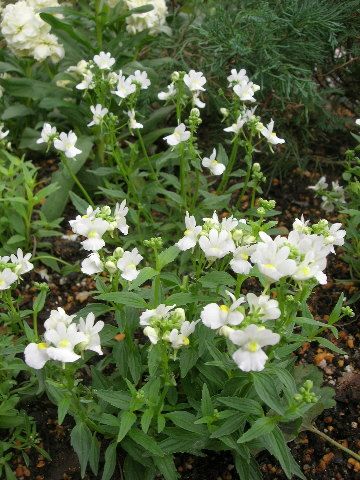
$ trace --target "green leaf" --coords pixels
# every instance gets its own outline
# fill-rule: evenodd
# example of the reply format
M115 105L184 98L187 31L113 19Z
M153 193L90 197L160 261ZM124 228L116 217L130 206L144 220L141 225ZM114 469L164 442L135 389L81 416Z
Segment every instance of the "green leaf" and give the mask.
M161 457L165 456L162 450L154 439L140 430L132 428L128 435L134 442L141 446L147 451L151 453L152 455Z
M163 476L165 480L176 480L180 477L175 466L172 456L166 456L162 458L155 457L154 459L153 459L156 466L159 470L160 472Z
M210 438L218 438L229 435L239 429L243 427L246 421L246 415L239 415L237 412L224 421L220 427L219 427L212 433Z
M235 286L236 282L234 278L227 272L213 271L202 276L199 280L203 287L213 289L219 286Z
M240 437L237 443L245 443L271 432L275 428L276 424L276 417L261 417L255 421L253 425Z
M89 457L91 446L92 441L92 437L91 433L89 429L85 423L81 422L76 425L73 429L71 433L71 445L77 454L78 456L81 468L81 474L82 478L84 477Z
M144 433L147 433L151 423L154 413L153 409L148 408L148 409L145 410L141 418L141 427Z
M24 105L20 104L14 104L16 105L12 105L5 109L5 110L1 116L2 120L7 120L15 118L23 117L34 114L34 110Z
M139 295L135 293L131 292L111 292L107 293L101 294L95 297L97 299L115 303L118 304L136 308L142 308L140 309L146 308L146 303L143 298Z
M88 202L83 199L73 192L71 190L69 193L70 199L76 209L79 214L85 214L88 207Z
M149 280L153 278L154 276L158 275L158 272L154 269L150 267L145 267L139 271L139 273L136 279L129 283L129 290L135 289L139 287Z
M195 365L196 364L199 357L198 351L190 346L190 347L185 349L181 349L180 358L180 365L181 377L184 378L187 374Z
M214 411L214 409L209 390L206 384L204 383L202 391L201 406L201 411L203 416L209 416L213 415Z
M131 401L131 396L127 392L119 391L97 390L95 390L95 394L101 399L113 406L122 410L128 409Z
M123 411L120 417L120 427L117 438L117 442L119 443L127 434L136 421L137 419L136 415L132 412L127 411Z
M346 352L332 343L332 342L325 338L321 337L315 337L314 340L315 340L322 346L337 353L342 355L346 355Z
M111 480L115 470L116 464L117 455L116 454L117 444L118 443L114 442L108 446L105 452L105 463L102 478L101 480Z
M181 306L196 302L197 301L197 297L196 297L190 293L182 292L178 293L176 293L168 297L165 302L166 305L171 305L175 304L177 306Z
M53 30L60 34L61 31L65 32L72 38L83 45L87 47L90 51L94 51L92 44L83 36L78 33L79 28L75 31L73 27L69 24L48 13L40 13L40 17L47 23L51 26Z
M61 425L65 417L68 412L71 401L70 397L66 397L62 398L58 405L58 421L59 425Z
M231 397L221 397L216 400L231 408L239 411L246 414L258 416L263 416L263 410L259 402L252 399L247 398Z
M272 376L267 374L257 372L259 373L252 374L254 385L256 392L261 400L265 402L268 406L281 415L284 413L284 408L281 402L278 391L276 385Z
M165 414L166 418L170 419L175 425L189 432L197 433L201 435L206 433L206 428L202 425L197 425L194 423L196 419L195 415L185 411L176 411Z
M174 261L180 253L180 249L174 245L161 252L158 256L158 269L161 270L168 264Z
M97 438L95 433L94 432L92 439L90 450L89 459L89 464L91 469L93 473L97 476L98 472L100 455L100 445L101 445Z

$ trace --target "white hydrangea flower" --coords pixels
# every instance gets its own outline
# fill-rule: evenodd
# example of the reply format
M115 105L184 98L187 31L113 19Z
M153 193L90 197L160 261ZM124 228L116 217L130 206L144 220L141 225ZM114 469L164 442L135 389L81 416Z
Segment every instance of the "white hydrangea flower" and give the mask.
M147 12L136 14L131 14L126 17L127 31L131 34L135 34L148 29L150 34L154 35L162 31L168 32L170 30L166 26L166 17L168 12L165 0L125 0L125 3L129 10L141 7L149 4L153 6L152 10Z
M272 118L271 120L267 126L262 126L262 128L260 128L260 133L267 139L268 143L272 144L273 145L281 144L285 143L285 140L281 138L277 137L276 133L274 132L273 131L274 125L274 121Z
M47 143L51 142L56 136L57 135L57 131L56 127L52 127L49 123L44 123L41 133L41 135L39 139L38 139L36 143L38 144Z
M271 299L269 295L263 295L257 296L253 293L248 293L246 296L246 300L249 306L250 313L257 315L261 321L264 321L277 319L280 317L281 313L278 302L277 300Z
M81 350L90 350L95 352L100 355L104 355L101 349L101 343L99 333L104 327L104 321L97 321L95 324L95 317L94 313L90 312L87 316L85 320L82 318L79 319L79 324L78 326L79 332L83 333L86 339L80 344Z
M68 315L63 308L59 307L55 310L51 310L50 315L46 321L44 322L44 326L46 330L56 329L58 324L62 323L66 326L70 325L75 317L77 316L75 315Z
M185 230L183 238L182 238L175 244L180 250L185 251L190 249L196 246L198 238L202 230L201 226L196 226L196 220L194 216L189 216L189 212L186 212L185 221L186 230Z
M139 272L136 268L143 258L139 253L137 248L135 248L131 251L125 251L122 257L117 261L117 266L121 272L121 277L128 281L132 281L137 278Z
M127 111L127 114L129 118L129 126L130 130L140 129L143 128L143 124L142 124L138 122L137 121L135 117L136 113L135 113L134 109Z
M122 99L126 99L129 95L133 94L136 90L136 85L132 82L131 77L127 78L120 72L116 90L110 92Z
M30 271L34 268L34 265L29 261L32 255L31 253L26 253L28 254L24 255L22 250L18 247L16 255L15 254L11 254L10 259L13 264L16 265L15 272L18 276L22 275Z
M12 284L18 280L18 275L17 275L9 268L5 268L4 270L0 271L0 291L8 289Z
M135 70L134 74L133 74L129 76L129 81L130 79L132 83L139 84L141 89L148 89L148 88L151 84L151 82L146 71Z
M207 236L203 235L199 237L199 245L205 255L208 259L213 260L222 258L229 253L235 251L235 246L231 236L229 232L225 230L219 231L215 229L211 229Z
M67 158L73 158L82 153L81 149L76 148L75 145L77 141L77 135L71 130L67 135L64 131L60 133L59 138L56 138L53 143L55 148L63 152Z
M231 356L241 370L246 372L253 371L260 371L264 369L268 357L262 348L269 345L276 345L280 340L280 335L271 331L271 330L251 324L243 330L234 330L229 333L229 339L236 345L241 347Z
M244 316L243 311L239 308L241 304L245 302L244 296L239 298L240 299L236 299L234 295L229 292L226 292L230 297L232 301L232 305L229 307L226 305L218 305L214 303L209 304L204 307L200 315L201 320L204 324L206 326L211 329L216 330L222 327L230 325L234 326L240 324L244 320Z
M233 254L233 258L230 262L230 266L235 273L240 274L247 274L251 271L252 265L249 261L251 255L255 249L255 245L245 245L237 247Z
M82 273L89 275L91 275L102 272L104 268L103 262L102 262L98 252L92 252L89 256L82 261L81 265L81 269Z
M186 127L184 123L182 123L177 126L172 134L163 138L170 146L175 146L181 143L182 142L189 140L191 134L190 131L186 130Z
M88 340L85 334L77 331L77 325L73 323L67 326L63 323L58 323L55 329L46 330L44 337L46 342L52 344L47 350L47 354L51 359L59 361L63 363L71 363L81 358L80 355L76 354L74 351L75 346Z
M128 212L129 209L126 205L126 200L122 200L121 204L116 203L115 208L114 214L115 222L116 220L118 230L124 235L128 235L128 230L129 228L126 222L126 216Z
M31 343L27 345L24 351L25 359L25 363L29 366L34 369L39 370L43 368L45 364L50 358L47 352L48 344L44 342L38 343Z
M95 125L99 125L102 123L103 119L106 115L108 113L108 109L104 107L100 104L95 105L97 106L90 106L90 109L93 115L93 120L86 126L90 127Z
M292 275L296 269L296 262L289 258L290 252L290 248L281 244L278 239L273 240L273 239L263 232L260 232L260 237L262 241L256 244L255 249L251 256L251 262L257 265L259 271L271 281L277 281L283 277Z
M158 99L163 101L167 101L168 99L172 98L176 95L177 91L174 84L172 83L167 86L167 91L163 91L158 93Z
M202 72L198 72L194 70L190 70L189 73L184 74L184 81L185 85L189 88L190 91L194 92L205 91L205 90L204 86L206 82L206 78L205 78L203 73Z
M114 65L115 61L116 60L112 57L110 52L106 52L106 53L102 51L99 54L94 56L93 59L94 63L97 65L100 70L109 70Z
M203 166L209 169L212 174L217 176L222 175L222 174L225 170L225 165L221 163L216 160L216 149L214 148L212 153L209 158L205 157L203 158L202 163Z

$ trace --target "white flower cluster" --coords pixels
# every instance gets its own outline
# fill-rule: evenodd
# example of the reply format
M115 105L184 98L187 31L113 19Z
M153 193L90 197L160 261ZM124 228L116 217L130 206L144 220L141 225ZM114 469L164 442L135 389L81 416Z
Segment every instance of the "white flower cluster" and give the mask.
M75 133L71 131L68 133L62 132L58 134L56 127L52 127L49 123L44 123L39 139L37 140L37 144L45 144L49 145L53 143L54 148L58 150L63 153L66 157L72 159L83 152L75 146L77 142L77 137Z
M317 195L321 196L322 201L321 206L325 212L330 213L334 211L335 205L339 203L344 204L346 203L345 198L345 192L343 187L339 185L339 181L332 181L331 183L332 189L328 189L329 186L326 180L326 176L322 176L316 184L307 188L312 189Z
M203 324L209 328L215 330L230 339L232 343L240 347L233 353L232 358L241 370L246 372L263 370L268 357L262 349L263 347L277 344L280 340L280 335L271 331L263 326L263 322L278 319L281 314L277 300L270 299L268 295L264 295L257 296L252 293L238 299L230 292L226 292L229 296L232 302L230 306L224 304L220 305L213 303L206 305L203 309L200 316ZM236 328L241 324L246 326L240 329Z
M314 278L321 284L326 284L326 275L322 272L326 269L327 257L334 250L334 245L344 245L345 230L341 230L341 223L330 225L325 219L311 226L303 218L295 220L292 230L287 237L283 236L278 236L274 239L264 232L260 232L258 236L254 234L244 219L238 220L233 217L225 218L220 221L216 212L209 218L203 219L203 226L198 226L194 216L190 216L187 211L185 219L186 229L183 236L176 244L179 249L183 251L194 248L198 244L207 259L212 262L231 254L230 266L236 274L248 274L255 265L263 276L271 283L285 277L290 277L296 281L303 281Z
M189 345L189 336L194 332L197 322L192 322L186 321L185 313L182 308L175 308L177 305L167 306L161 303L156 309L147 310L140 315L140 324L144 329L144 333L149 339L152 344L156 344L161 340L171 343L172 348L176 350L183 346Z
M126 222L126 216L128 212L125 199L121 204L116 204L113 214L109 205L94 209L89 205L86 214L82 216L78 215L75 220L70 220L70 226L75 234L87 238L80 243L85 250L92 252L88 257L84 259L81 265L81 271L86 274L90 275L106 271L112 274L120 272L121 277L128 281L131 281L138 277L139 272L136 268L143 258L135 247L132 251L125 251L120 247L116 248L110 257L103 249L106 245L103 236L108 232L111 236L117 230L124 235L128 235L128 226Z
M20 56L30 56L39 62L49 58L55 63L59 62L64 56L64 49L55 35L50 33L50 25L43 21L37 11L42 8L59 6L58 0L21 0L13 4L9 4L2 10L1 32L5 39L8 46L15 55Z
M58 361L64 364L74 362L81 358L81 354L88 349L102 355L99 332L103 329L105 323L101 321L95 322L95 317L93 313L89 313L85 319L80 318L78 324L73 321L76 315L69 315L60 307L56 310L52 310L49 317L44 324L45 330L44 337L44 341L39 343L30 343L24 350L26 364L35 369L42 369L47 361L52 360Z
M22 275L30 271L34 268L32 263L29 261L32 255L28 253L24 255L23 251L19 248L16 253L9 256L0 257L0 291L7 290L16 282L20 279Z
M204 108L205 104L200 98L200 94L206 90L204 87L206 80L203 73L194 70L190 70L189 72L184 74L184 72L181 73L174 71L171 77L172 81L167 87L167 91L163 91L158 93L159 100L166 101L173 99L176 95L180 87L182 91L183 89L176 83L180 82L184 84L187 88L191 97L192 103L194 107L200 108Z
M148 12L140 13L134 13L126 17L127 31L131 34L135 34L148 29L151 36L163 32L169 33L172 31L166 25L166 18L168 11L165 0L125 0L125 3L129 10L141 7L146 5L150 5L154 8ZM113 0L111 0L113 4Z

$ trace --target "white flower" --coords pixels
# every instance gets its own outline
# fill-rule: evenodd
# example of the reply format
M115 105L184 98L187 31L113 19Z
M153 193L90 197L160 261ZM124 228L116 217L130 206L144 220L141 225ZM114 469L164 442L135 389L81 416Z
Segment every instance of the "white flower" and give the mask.
M91 71L89 70L84 73L82 81L78 84L76 86L77 89L80 90L85 90L94 88L93 77L93 75Z
M235 251L235 246L230 234L228 231L222 230L220 232L215 229L211 229L208 236L202 235L199 240L199 245L202 250L207 258L211 260L222 258L229 253Z
M312 186L310 186L307 188L316 191L325 190L328 188L328 184L326 181L326 177L324 176L322 176L316 184Z
M143 128L143 124L142 124L138 122L137 121L135 117L136 114L134 110L132 109L127 112L127 114L129 118L129 126L130 130L139 129Z
M86 258L82 261L81 266L81 270L84 274L91 275L102 272L104 268L103 262L102 262L98 253L97 252L93 252Z
M108 109L101 106L103 105L100 104L95 105L97 106L90 106L90 109L93 115L93 120L86 126L90 127L95 125L99 125L101 124L103 119L108 112Z
M66 71L69 73L71 73L73 72L78 75L83 76L89 72L89 64L88 62L84 60L80 60L75 66L72 66L68 67Z
M160 320L166 318L168 315L170 311L174 309L176 305L168 306L164 304L160 304L159 306L154 309L145 310L141 315L140 318L140 325L143 326L148 326L151 320L155 318Z
M171 83L171 84L167 86L167 91L159 92L158 95L159 100L161 100L165 101L175 96L177 92L175 87L173 83Z
M260 133L265 137L270 144L274 145L281 144L285 143L285 140L278 137L277 136L275 132L273 132L274 124L274 120L272 119L266 127L264 126L260 129Z
M165 0L125 0L125 3L129 10L131 10L146 5L152 5L153 9L147 12L136 14L131 14L126 17L127 30L131 35L149 29L149 34L156 34L162 31L168 32L170 29L166 28L166 17L168 12Z
M281 245L276 239L274 240L263 232L260 232L260 236L262 241L256 244L255 250L251 256L251 261L256 264L262 274L272 281L278 281L281 277L292 275L296 269L296 262L293 260L288 258L290 254L290 250L289 247Z
M50 358L47 352L48 345L44 342L39 343L31 343L26 347L24 351L25 359L25 363L32 368L38 370L43 368L45 364Z
M30 271L34 268L33 264L29 261L32 255L31 253L27 253L24 257L23 251L19 248L17 250L17 254L11 254L10 258L12 263L16 265L15 272L19 276L26 273Z
M201 101L199 97L200 93L198 92L194 92L192 99L194 105L199 108L205 108L206 104L202 101Z
M94 56L93 60L96 65L102 70L106 70L111 69L115 62L115 59L111 57L111 53L108 52L106 53L102 51L97 55Z
M5 125L1 123L0 126L0 141L4 139L8 136L9 132L9 130L5 131L2 130L6 127L3 126Z
M189 140L191 134L189 130L188 132L184 123L181 123L175 128L174 133L168 136L164 137L164 140L171 146L175 146L182 142Z
M146 326L143 331L144 335L146 335L149 339L152 344L157 344L159 340L159 338L158 331L154 328L150 326Z
M9 268L5 268L4 270L0 272L0 291L8 289L12 284L18 280L18 276Z
M345 235L346 237L346 232L345 230L341 230L342 224L340 223L336 223L332 225L331 226L329 230L329 236L325 238L325 244L330 244L340 246L344 245ZM334 254L334 250L332 247L332 251Z
M116 203L115 208L114 214L115 222L116 220L118 230L124 235L128 235L128 230L129 228L126 222L126 216L128 212L128 208L126 205L126 200L122 200L121 204Z
M130 77L129 78L125 78L120 72L116 90L111 92L112 93L123 99L134 93L136 90L136 86L132 81Z
M280 335L274 333L270 330L251 324L243 330L236 330L229 333L229 337L232 342L241 347L231 356L240 369L245 372L254 371L260 371L264 369L268 357L262 349L264 346L277 344L280 340Z
M246 296L246 300L249 306L250 313L257 315L261 321L273 320L279 318L281 314L277 300L270 299L270 295L263 295L257 296L253 293L248 293Z
M248 274L252 267L251 263L249 261L250 256L255 250L255 245L246 245L237 247L233 254L233 258L230 262L230 266L235 273L240 274Z
M224 131L229 132L231 132L237 134L240 132L245 123L246 123L247 119L246 117L240 114L237 119L236 122L229 127L224 128Z
M117 261L117 266L121 272L121 277L129 281L136 279L139 273L139 272L136 268L143 258L139 253L137 248L135 248L131 251L125 251L122 257Z
M301 233L310 233L311 230L309 226L309 220L305 221L303 214L300 219L295 219L295 221L293 223L293 230L294 230Z
M340 186L338 181L332 181L332 191L336 196L336 200L341 203L345 203L345 193L344 189L341 185Z
M184 82L189 89L190 91L194 92L205 91L205 88L202 86L206 84L206 79L204 76L202 72L198 72L194 70L190 70L189 73L185 74L184 77Z
M95 216L90 216L86 215L82 217L79 216L74 220L69 221L71 227L74 233L87 237L87 240L81 242L85 250L96 251L100 250L101 248L105 246L105 242L102 237L106 231L110 230L110 223L100 218L96 218Z
M104 321L99 321L95 323L95 316L91 311L87 316L85 320L82 318L79 319L79 327L78 325L79 332L84 333L85 339L80 345L81 350L90 350L102 355L103 353L101 349L100 339L99 332L103 329L104 325Z
M171 344L174 349L178 349L182 346L187 346L190 342L188 337L194 332L196 325L198 321L194 322L184 321L180 328L180 332L178 329L172 329L167 338L167 339Z
M256 101L254 97L255 92L259 90L261 88L260 87L252 82L249 82L244 80L239 83L236 83L233 88L234 93L239 97L241 101L247 101L254 102Z
M61 323L67 326L71 324L76 315L68 315L63 308L59 307L58 306L57 310L51 310L50 315L46 321L44 322L44 326L46 330L56 329L58 324Z
M67 158L73 158L78 155L82 153L82 151L75 147L77 141L77 137L74 132L70 131L67 135L64 131L60 133L59 138L54 139L54 147L58 150L63 151Z
M355 122L356 125L360 126L360 118L358 119L356 119Z
M209 328L215 330L227 325L239 325L244 319L244 315L239 307L245 300L243 296L236 300L233 294L226 292L231 298L233 303L230 307L223 305L218 305L214 303L209 304L204 307L200 315L201 321Z
M221 175L225 170L225 165L221 163L216 160L216 149L214 148L212 153L210 156L210 158L204 157L202 161L202 165L207 168L209 168L211 173L214 175Z
M57 63L64 57L65 53L63 45L58 43L58 38L54 35L50 33L38 38L34 46L32 55L34 59L40 62L45 60L46 58L50 58L53 63Z
M139 84L141 89L148 89L148 88L151 84L151 82L148 77L147 72L145 71L136 70L133 74L129 76L129 80L133 81L132 82L132 83Z
M200 235L202 228L196 225L196 220L194 216L190 216L186 211L185 222L186 229L184 233L184 237L182 238L175 244L180 250L185 251L192 248L196 245L199 234Z
M37 140L36 144L48 143L53 140L57 133L57 131L56 127L52 127L49 123L44 123L41 133L41 137Z
M232 86L235 84L240 84L244 82L248 83L249 79L246 74L246 70L244 69L240 69L239 72L235 69L231 69L231 75L227 77L230 86Z
M77 325L73 323L67 326L63 323L58 323L55 329L50 329L45 332L44 337L47 343L51 343L53 346L48 347L47 352L48 355L51 359L59 361L63 363L70 363L77 360L81 357L74 352L74 347L79 344L88 340L84 333L77 331Z

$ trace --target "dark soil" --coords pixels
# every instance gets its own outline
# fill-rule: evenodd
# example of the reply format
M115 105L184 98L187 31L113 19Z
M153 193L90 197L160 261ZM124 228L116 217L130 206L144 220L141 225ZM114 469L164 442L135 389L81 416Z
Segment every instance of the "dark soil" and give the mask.
M335 354L316 344L305 344L298 353L298 363L315 364L323 370L325 383L334 387L336 392L336 406L324 412L316 422L317 428L355 452L360 453L360 438L359 431L360 413L359 408L360 390L359 311L353 319L345 319L339 326L339 338L335 339L332 335L325 334L327 338L346 351L346 355ZM80 480L78 460L70 445L69 433L73 425L67 416L63 426L57 425L57 410L45 397L24 407L36 421L43 448L48 452L52 460L46 460L33 451L30 455L31 464L25 468L20 457L14 464L14 471L18 479L41 480ZM360 479L360 463L313 433L304 432L289 446L307 479L348 480ZM318 179L309 172L297 170L284 184L275 178L268 198L275 198L282 213L279 220L282 227L291 228L292 220L301 214L314 221L324 216L317 201L307 187ZM309 305L316 319L325 322L342 291L349 299L356 291L356 286L350 281L347 265L341 261L341 248L337 257L331 256L327 270L328 284L322 287L317 287ZM208 452L203 458L196 458L190 455L179 456L176 461L183 480L239 480L230 455L225 453L217 454ZM93 281L75 272L65 278L51 272L48 282L51 289L48 309L65 305L66 311L73 311L83 307L88 300L94 287ZM286 478L275 459L266 453L261 453L258 459L264 479L282 480ZM72 263L79 258L79 243L58 238L54 244L54 253ZM119 456L119 467L113 480L122 480ZM31 298L32 293L29 287L25 292L25 302ZM85 480L94 480L102 478L86 475ZM340 221L335 217L330 221Z

